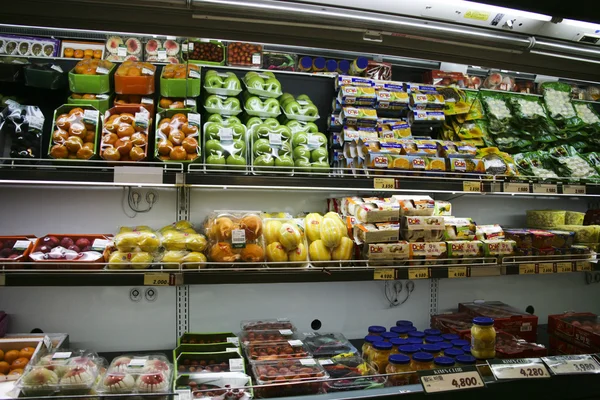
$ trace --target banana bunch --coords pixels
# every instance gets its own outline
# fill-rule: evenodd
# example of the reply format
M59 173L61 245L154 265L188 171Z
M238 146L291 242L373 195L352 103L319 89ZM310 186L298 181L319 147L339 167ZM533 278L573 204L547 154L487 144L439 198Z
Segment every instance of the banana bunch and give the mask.
M323 216L318 213L311 213L306 216L304 222L306 234L310 242L309 251L310 259L314 261L347 260L352 259L354 243L348 236L348 231L346 226L341 218L337 213L330 212Z

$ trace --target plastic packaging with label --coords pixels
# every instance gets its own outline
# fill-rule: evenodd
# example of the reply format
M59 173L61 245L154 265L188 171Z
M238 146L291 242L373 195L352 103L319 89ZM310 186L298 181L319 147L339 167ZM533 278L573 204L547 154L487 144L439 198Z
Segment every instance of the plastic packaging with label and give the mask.
M170 384L173 372L173 367L163 355L124 355L114 359L99 384L97 390L101 393L128 394L129 393L165 393L169 391Z
M207 169L221 169L247 171L247 149L246 128L237 117L232 116L227 118L224 118L218 114L212 114L203 127L203 134L204 162Z
M205 223L205 231L210 242L208 256L210 261L221 263L246 262L259 263L265 260L265 254L263 238L263 224L259 211L224 211L218 210L209 214Z
M103 134L100 146L100 156L107 161L142 161L147 159L149 130L152 124L152 117L146 108L133 106L129 107L122 106L109 109L105 114L103 129Z
M93 107L86 105L63 105L55 110L53 131L48 153L50 157L56 159L87 160L96 156L97 152L97 134L100 123L99 112Z
M220 72L213 70L208 70L205 75L204 80L204 88L207 93L212 94L228 96L237 96L242 90L240 81L236 75L232 72Z
M290 219L266 218L263 220L264 226L263 232L265 243L266 260L270 262L289 262L289 264L282 264L277 266L304 267L308 267L308 246L305 235L302 219Z
M199 142L201 121L199 114L185 111L181 112L170 110L157 115L155 140L156 138L155 151L155 157L162 161L192 162L200 156L200 146Z

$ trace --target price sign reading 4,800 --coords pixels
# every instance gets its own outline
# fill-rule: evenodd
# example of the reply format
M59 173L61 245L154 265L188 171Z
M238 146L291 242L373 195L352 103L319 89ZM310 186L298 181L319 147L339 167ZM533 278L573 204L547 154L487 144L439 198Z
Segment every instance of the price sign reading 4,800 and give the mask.
M424 389L426 393L432 393L457 390L480 388L484 387L483 381L475 367L455 367L453 368L441 369L426 371L419 371L419 376Z
M541 359L537 358L526 358L522 359L513 359L493 360L489 360L488 363L496 379L513 379L536 378L549 378L550 374Z

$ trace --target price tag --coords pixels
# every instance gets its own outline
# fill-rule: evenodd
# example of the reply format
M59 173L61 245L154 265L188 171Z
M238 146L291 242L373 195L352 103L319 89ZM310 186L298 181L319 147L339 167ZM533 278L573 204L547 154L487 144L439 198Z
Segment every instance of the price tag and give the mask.
M194 50L194 42L189 42L187 47L188 51L189 52L193 52Z
M529 184L527 183L505 182L503 185L503 191L506 193L529 193Z
M42 131L43 129L44 120L41 118L37 116L33 115L28 115L27 117L26 115L26 120L29 124L29 128L33 130L35 130Z
M100 99L105 100L110 98L111 97L107 94L98 94L97 96L96 94L96 99Z
M307 359L301 359L299 360L302 365L309 366L316 365L316 361L314 359L310 358L305 358Z
M186 99L185 102L186 105L191 107L195 107L197 104L196 100L194 99Z
M167 56L167 53L165 49L163 48L159 48L157 51L157 57L159 61L163 61L166 60Z
M196 113L188 113L188 122L190 125L194 125L198 127L200 127L201 120L200 119L200 114Z
M374 189L395 189L396 187L396 182L395 178L374 178L373 183Z
M132 358L128 364L129 367L140 368L145 366L147 361L147 359L145 358Z
M67 359L71 357L72 352L55 352L52 357L52 359Z
M587 262L577 262L576 265L576 271L581 272L588 271L592 271L592 268L591 263Z
M84 122L90 123L94 125L96 125L99 117L99 111L97 110L93 110L86 109L84 112L83 118Z
M555 375L572 374L585 374L600 373L600 366L596 360L590 355L567 355L563 356L542 357L542 359Z
M448 278L465 278L468 276L467 273L467 267L449 267L448 270Z
M240 352L239 348L226 348L226 352L238 352L236 353L240 354Z
M463 191L466 192L481 192L481 182L480 182L467 181L463 182Z
M289 318L285 317L283 318L277 318L277 322L289 322Z
M106 75L110 72L109 71L107 68L101 67L100 66L96 68L96 73L102 75Z
M567 184L563 185L563 194L573 194L577 195L582 194L586 194L586 186L584 185L572 185Z
M232 233L232 237L231 241L233 249L234 248L245 248L246 245L245 230L241 229L235 229L231 231Z
M138 126L142 128L147 128L149 124L149 113L147 112L139 112L135 113L135 122L136 126Z
M64 72L60 66L55 64L52 64L50 68L58 72L62 73Z
M570 262L564 262L560 263L555 263L557 273L568 273L573 272L572 265L572 263Z
M158 167L150 167L122 166L114 167L114 183L130 183L134 182L138 183L161 184L163 183L163 169Z
M536 269L535 264L522 264L520 265L519 266L519 275L535 274L536 273Z
M178 400L191 400L193 399L191 389L178 389L174 391L177 394L178 398Z
M408 278L411 279L425 279L429 278L429 268L409 268L408 271Z
M144 286L170 286L170 273L144 273Z
M17 240L13 246L12 249L15 250L19 250L23 251L27 249L31 244L31 241L27 240Z
M391 268L380 268L374 270L374 280L394 280L395 278L395 269Z
M261 54L259 53L254 53L252 56L252 64L258 65L261 64Z
M226 128L223 127L219 128L219 133L220 141L233 141L233 129L231 128Z
M423 387L426 393L433 393L458 390L481 388L485 387L483 380L475 367L455 367L453 368L440 369L425 371L419 371L418 374Z
M226 342L234 344L237 346L239 346L239 338L237 337L227 337L226 340Z
M241 358L234 358L236 359L231 359L229 360L230 372L243 372L244 370L244 360Z
M507 379L527 379L550 378L550 375L541 359L537 358L525 358L521 359L504 359L500 360L496 359L487 361L494 375L498 380Z
M554 273L554 265L551 263L540 263L538 267L539 274L549 274Z
M311 103L305 100L296 100L296 101L299 105L304 106L311 104Z
M288 342L291 346L296 347L301 347L303 344L304 343L300 340L288 340Z
M142 72L141 70L142 75L153 76L155 72L153 69L147 68L142 68Z
M190 69L189 73L189 77L191 78L200 79L200 73L198 71L191 69Z
M273 133L269 133L269 144L272 146L281 146L282 144L281 134Z
M142 97L141 102L143 104L153 104L153 102L152 98L146 97Z
M279 330L280 334L284 336L288 336L293 335L293 331L289 329L282 329L284 330Z
M307 147L312 150L321 147L321 141L319 137L315 135L309 134L308 137Z
M117 55L120 57L126 57L127 55L127 49L125 45L119 45L117 51Z
M107 239L94 239L94 241L92 245L92 250L102 252L106 249L105 248L112 244L112 241Z
M332 365L334 364L332 360L330 359L320 359L319 362L319 364L324 365Z
M537 184L533 184L533 193L544 194L556 194L557 192L557 185L555 184L543 184L535 183Z

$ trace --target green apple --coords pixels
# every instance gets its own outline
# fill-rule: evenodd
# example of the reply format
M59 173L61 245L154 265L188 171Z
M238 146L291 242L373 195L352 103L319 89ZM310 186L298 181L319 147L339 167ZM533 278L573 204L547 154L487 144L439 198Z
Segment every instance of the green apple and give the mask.
M292 135L292 145L295 148L301 145L305 145L308 144L308 133L304 132L297 132Z
M269 71L263 71L262 74L265 75L269 76L270 77L275 78L275 74L273 72Z
M272 150L268 139L260 139L256 141L255 141L253 145L253 152L255 156L263 155L272 153Z
M275 158L271 155L269 154L265 154L259 156L254 159L254 165L257 166L274 166L274 162Z
M252 96L247 99L245 103L245 107L247 110L256 111L261 111L264 107L263 103L260 98L256 97L257 96Z
M218 122L207 122L204 128L204 132L207 137L207 139L218 139L219 137L219 132L222 127L222 124ZM214 114L212 115L216 115L218 114Z
M277 99L273 98L268 98L270 99L266 99L263 103L264 107L263 111L278 114L279 112L279 102Z
M301 131L304 131L304 126L300 121L294 120L290 120L285 123L285 125L294 133Z
M246 123L246 126L249 130L252 126L256 125L260 125L264 122L258 117L250 117Z
M292 153L292 147L290 143L288 142L282 142L281 148L279 152L280 154L291 155Z
M220 88L222 87L224 83L222 78L216 74L210 74L209 76L208 72L205 77L205 87L212 88Z
M278 93L276 92L281 92L281 83L275 78L270 78L265 81L264 86L264 90L271 92Z
M312 104L313 103L309 96L305 94L301 94L296 97L296 100L304 101L308 102Z
M312 104L310 104L305 106L304 105L303 111L304 115L312 117L314 117L318 116L318 108Z
M229 126L233 131L233 135L234 139L243 139L246 132L246 129L243 124L239 123L233 123L235 124Z
M274 118L266 118L263 123L274 129L280 126L280 124L278 120Z
M285 125L280 125L273 131L282 135L282 140L287 141L289 141L288 142L292 140L292 133L290 129L286 126Z
M320 144L321 147L325 147L327 144L328 139L327 138L323 133L317 132L316 133L312 133L310 134L314 137L315 137L319 138L317 139ZM315 140L314 138L313 140Z
M314 133L318 133L319 131L319 129L317 125L313 122L307 122L305 128L307 132Z
M219 114L210 114L206 122L213 122L222 123L224 122L223 117Z
M297 115L300 114L301 107L298 102L294 101L290 101L285 104L284 109L287 114Z
M313 162L311 165L312 171L315 172L328 172L330 167L328 163L324 161L319 161L317 162Z
M328 157L328 153L327 149L323 148L319 148L311 151L311 161L314 162L327 162Z
M207 140L205 144L205 149L208 155L219 155L223 153L223 148L221 142L218 140Z
M293 156L295 160L304 160L309 161L311 156L311 152L308 148L307 146L301 145L296 147L295 147L293 151Z
M206 98L206 99L204 104L206 108L215 108L219 109L223 108L223 100L217 95L211 95Z
M254 129L253 134L253 138L255 141L262 138L268 138L269 134L270 133L275 131L268 126L264 124L260 125L256 126L252 129Z
M280 167L294 167L294 162L291 156L283 155L275 159L275 166Z
M288 93L283 93L278 99L280 103L281 104L285 104L283 103L289 99L294 99L294 97L292 94Z
M250 75L249 77L247 73L246 78L246 84L248 88L253 89L258 89L262 90L265 82L266 81L257 74L255 75Z
M231 126L237 124L242 125L242 123L240 119L238 117L234 116L228 116L224 121L225 126Z
M235 74L231 74L230 76L223 81L222 87L226 89L235 90L240 90L241 88L240 82L236 75Z
M246 150L246 143L242 140L234 140L233 145L233 150L230 152L233 153L243 155L245 154Z
M294 102L295 100L292 96L291 98L287 98L283 101L280 101L281 106L283 106L285 110L285 107L285 106L291 102Z
M223 101L223 108L230 111L239 110L241 109L241 105L239 100L235 97L229 97Z
M206 158L206 164L210 164L206 167L210 168L217 169L222 169L225 164L226 164L226 160L224 156L222 155L210 155L210 156Z
M300 159L296 159L295 162L295 170L301 172L310 172L311 170L311 165L309 161L308 160Z
M206 72L206 76L218 75L218 72L215 70L209 70Z
M244 157L240 155L235 155L233 154L228 156L226 160L226 164L231 168L229 169L244 169L246 164L246 161Z

